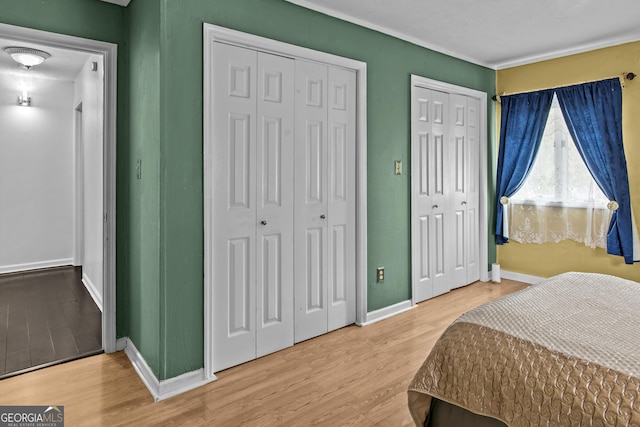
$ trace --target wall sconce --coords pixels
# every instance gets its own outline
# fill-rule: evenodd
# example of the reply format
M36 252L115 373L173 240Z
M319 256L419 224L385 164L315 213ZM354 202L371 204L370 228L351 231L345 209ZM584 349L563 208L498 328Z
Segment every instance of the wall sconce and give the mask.
M23 94L18 97L18 105L21 106L31 106L31 96L30 98L26 90L21 93Z

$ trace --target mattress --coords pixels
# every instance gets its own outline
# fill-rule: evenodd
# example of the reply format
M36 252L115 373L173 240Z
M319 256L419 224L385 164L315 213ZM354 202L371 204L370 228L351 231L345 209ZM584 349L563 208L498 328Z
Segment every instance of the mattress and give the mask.
M549 425L586 426L640 426L640 284L612 276L589 273L565 273L518 292L481 306L463 315L446 329L415 376L408 389L409 408L416 425L424 425L430 411L433 398L455 405L473 413L498 420L509 426Z

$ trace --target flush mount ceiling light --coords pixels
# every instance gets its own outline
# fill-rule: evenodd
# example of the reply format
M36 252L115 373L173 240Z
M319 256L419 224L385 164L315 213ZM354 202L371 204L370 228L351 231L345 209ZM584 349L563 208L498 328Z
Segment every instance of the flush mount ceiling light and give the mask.
M20 47L8 47L3 50L11 56L13 60L25 67L26 69L30 69L34 66L38 65L42 63L51 56L49 53L39 50L30 48Z

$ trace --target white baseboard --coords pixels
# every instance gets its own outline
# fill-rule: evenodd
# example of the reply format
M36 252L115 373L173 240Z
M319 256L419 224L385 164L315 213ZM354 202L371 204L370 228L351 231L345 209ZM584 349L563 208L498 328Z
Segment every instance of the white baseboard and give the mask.
M545 279L545 278L513 272L505 270L501 270L501 277L507 279L518 281L525 283L532 284L536 284Z
M179 376L165 380L159 381L129 337L117 339L117 349L124 347L125 354L127 355L134 368L151 394L155 402L166 399L190 390L206 384L217 379L214 375L212 378L205 378L204 372L203 368L183 374Z
M366 326L412 309L414 306L411 300L407 300L370 312L368 312L366 316L366 321L362 323L358 323L358 326Z
M72 257L67 259L51 260L28 263L0 266L0 274L10 273L17 272L33 270L65 266L69 266L73 265L73 261Z
M128 338L124 337L126 338L118 338L116 341L116 351L123 351L126 347Z
M480 276L479 280L483 282L488 282L490 279L490 271L488 270L483 270L480 272Z
M102 293L86 274L87 273L83 273L82 277L82 281L85 287L102 313L103 309L103 304Z

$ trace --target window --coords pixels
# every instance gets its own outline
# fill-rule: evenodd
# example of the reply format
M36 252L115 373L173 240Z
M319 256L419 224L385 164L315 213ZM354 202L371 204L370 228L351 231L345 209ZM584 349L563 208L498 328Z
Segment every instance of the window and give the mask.
M571 137L555 94L539 150L531 171L524 184L519 191L510 198L509 223L510 235L513 240L523 243L540 243L570 240L581 242L588 246L606 248L606 234L609 226L610 214L607 207L608 200L597 185L583 161Z
M500 139L496 179L496 244L501 245L513 240L533 236L536 243L574 239L591 246L606 247L608 254L623 256L626 264L631 264L640 259L640 242L631 209L629 183L622 134L622 88L618 77L608 79L537 91L502 96ZM543 137L554 95L563 103L563 111L571 122L572 131L579 139L580 152L587 159L610 201L604 209L594 185L589 182L589 190L582 178L573 179L579 163L569 150L572 144L562 144L562 131L559 135L560 144L555 143L556 112L550 117L554 132L546 132L553 135L551 156L542 154L537 168L543 168L535 173L527 185L539 185L527 194L527 188L521 193L519 204L510 201L534 166L538 145ZM524 209L535 212L539 215L519 213ZM572 216L583 212L581 220ZM549 175L554 176L551 181L545 181ZM589 195L593 186L594 197ZM521 223L512 222L516 217Z
M605 208L608 201L606 197L598 187L583 161L572 139L566 124L555 94L547 121L540 148L534 164L530 173L521 189L509 199L515 204L531 204L570 207L588 207Z

